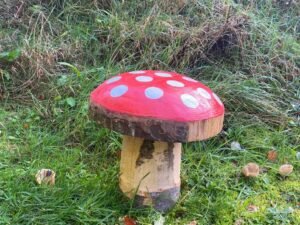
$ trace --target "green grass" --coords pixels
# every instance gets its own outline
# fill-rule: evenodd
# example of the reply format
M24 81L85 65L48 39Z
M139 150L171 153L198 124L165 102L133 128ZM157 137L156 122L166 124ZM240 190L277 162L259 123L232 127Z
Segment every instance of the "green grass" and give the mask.
M300 6L296 1L290 5L284 5L283 1L249 1L225 1L218 4L208 1L188 1L184 6L179 6L183 1L130 1L52 0L47 3L26 0L18 13L18 1L10 1L0 7L0 212L0 224L123 224L122 219L126 214L136 219L139 224L151 224L161 216L152 209L139 209L132 207L132 203L122 195L118 187L120 135L100 127L88 118L88 98L91 91L108 77L119 72L144 68L173 70L187 74L205 83L221 96L227 109L223 133L207 141L183 144L181 197L174 209L164 215L167 224L187 224L194 219L200 224L233 224L240 218L247 224L300 224L300 163L295 154L300 151L300 37L299 16ZM36 185L34 174L41 168L52 168L56 173L56 183L53 187ZM257 162L264 171L257 179L245 179L240 172L242 167L249 162ZM284 179L277 174L279 166L287 162L295 166L292 175ZM266 153L273 148L278 151L278 159L274 162L267 161ZM231 150L230 143L237 140L245 151ZM250 204L258 206L258 212L251 212L247 209Z

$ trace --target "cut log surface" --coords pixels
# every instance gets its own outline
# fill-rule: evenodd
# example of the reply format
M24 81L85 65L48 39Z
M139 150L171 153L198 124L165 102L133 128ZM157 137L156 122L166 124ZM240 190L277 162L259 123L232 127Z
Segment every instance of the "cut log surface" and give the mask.
M123 136L123 142L120 167L120 187L123 193L130 198L135 198L135 202L140 206L152 205L155 208L160 211L165 211L174 205L179 197L180 191L180 171L181 149L181 143L162 142L149 140L128 136Z
M221 130L223 125L224 115L204 120L199 121L183 122L168 120L159 120L161 119L142 117L138 116L128 115L121 113L110 111L99 105L93 104L91 101L90 106L90 116L98 123L107 128L121 133L125 135L144 138L150 140L164 141L171 142L187 142L207 139L212 137L218 134Z

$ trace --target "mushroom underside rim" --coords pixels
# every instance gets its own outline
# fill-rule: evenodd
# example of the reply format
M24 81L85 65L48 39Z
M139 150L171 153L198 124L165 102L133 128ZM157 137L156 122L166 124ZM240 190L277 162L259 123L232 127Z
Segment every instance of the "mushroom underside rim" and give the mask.
M213 118L200 121L190 122L183 122L162 120L151 118L140 117L136 117L112 111L98 105L91 103L89 109L89 113L90 117L98 123L107 128L115 131L125 135L144 138L149 140L171 142L185 142L201 140L207 139L214 136L220 132L223 126L224 115Z

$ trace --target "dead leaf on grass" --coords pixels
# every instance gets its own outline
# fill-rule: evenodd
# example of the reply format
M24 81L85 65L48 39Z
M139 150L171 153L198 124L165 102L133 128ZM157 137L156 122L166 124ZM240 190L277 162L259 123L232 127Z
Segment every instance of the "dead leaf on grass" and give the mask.
M35 176L36 180L37 183L40 184L45 184L54 185L55 183L55 174L56 176L55 172L50 169L42 169L40 170L39 170Z
M124 215L123 221L124 225L137 225L137 222L132 218L126 215L125 217Z
M278 155L276 150L270 150L269 152L268 150L267 156L268 160L273 162L277 160L277 157Z

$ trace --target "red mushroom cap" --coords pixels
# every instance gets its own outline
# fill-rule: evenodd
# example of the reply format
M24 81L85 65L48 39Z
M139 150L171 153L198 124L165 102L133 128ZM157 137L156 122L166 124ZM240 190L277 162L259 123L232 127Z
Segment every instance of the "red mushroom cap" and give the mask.
M96 121L106 127L124 134L154 140L174 142L183 142L207 139L215 135L220 132L223 126L224 112L224 106L219 97L203 84L193 79L174 72L147 70L135 71L120 74L107 80L92 92L90 98L90 114Z
M107 80L99 86L91 93L90 100L92 104L101 106L111 111L139 117L155 118L161 120L167 120L185 122L203 120L219 116L225 113L223 104L217 95L211 91L208 87L193 79L174 72L146 70L147 71L137 71L122 73Z

